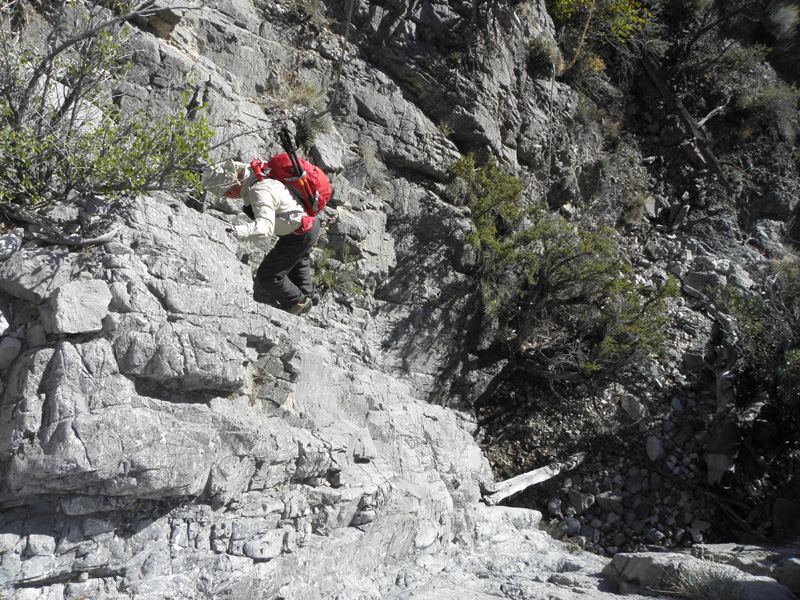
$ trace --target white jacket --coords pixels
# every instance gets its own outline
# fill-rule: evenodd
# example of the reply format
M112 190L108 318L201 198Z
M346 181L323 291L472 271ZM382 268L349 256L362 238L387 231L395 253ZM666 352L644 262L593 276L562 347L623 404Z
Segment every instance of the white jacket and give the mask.
M236 166L244 169L240 196L243 200L243 205L252 207L255 218L252 222L234 227L238 238L248 240L260 240L270 237L273 233L278 236L284 236L292 233L300 227L302 218L305 213L299 199L291 193L283 183L273 179L258 179L250 166L239 162Z

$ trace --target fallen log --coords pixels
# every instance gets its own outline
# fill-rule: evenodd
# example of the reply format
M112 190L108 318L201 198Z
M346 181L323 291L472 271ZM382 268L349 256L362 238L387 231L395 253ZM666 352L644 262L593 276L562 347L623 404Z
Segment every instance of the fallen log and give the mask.
M578 453L568 458L517 476L495 484L492 488L490 494L484 496L483 501L489 505L496 505L506 498L530 487L553 478L563 472L570 471L582 464L586 457L587 453Z
M667 82L656 59L650 52L645 49L642 54L641 61L647 73L670 111L682 120L695 140L699 150L708 165L717 176L723 186L729 194L735 194L734 189L728 181L716 157L711 149L709 141L689 112ZM716 112L712 111L706 118L704 122Z

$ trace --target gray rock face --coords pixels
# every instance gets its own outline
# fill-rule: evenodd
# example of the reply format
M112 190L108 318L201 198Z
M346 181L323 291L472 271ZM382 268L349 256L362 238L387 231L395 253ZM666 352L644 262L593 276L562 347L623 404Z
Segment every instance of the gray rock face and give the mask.
M414 398L415 380L363 350L379 321L363 310L344 323L331 295L305 320L251 301L251 271L237 259L237 246L224 232L225 222L159 198L139 198L118 240L94 251L75 278L57 289L98 293L107 312L100 331L50 331L40 347L20 341L21 352L7 370L0 422L0 456L5 464L0 522L0 586L20 598L90 597L102 600L118 598L121 584L130 598L251 597L319 598L357 593L361 597L432 597L450 592L480 597L510 585L534 598L546 598L555 585L569 599L587 593L610 598L599 572L606 561L597 557L569 558L562 545L536 529L542 515L529 510L481 506L479 486L492 477L463 415ZM50 308L50 298L34 304L25 288L5 286L2 293L29 304L29 315ZM42 261L40 248L30 247L18 253ZM52 250L47 259L59 265L67 251ZM531 577L518 578L520 559L527 563ZM492 561L494 574L487 579L484 562Z
M491 475L464 422L453 412L415 400L408 384L369 365L362 353L341 350L357 346L364 330L342 328L332 336L324 316L336 307L322 305L318 318L305 321L251 300L251 270L236 259L236 244L224 234L224 222L158 198L140 198L119 240L95 251L83 270L35 303L42 281L3 286L3 292L53 314L45 346L31 347L13 337L21 351L16 360L9 355L0 434L0 453L6 465L3 483L4 581L51 593L49 582L75 579L79 573L90 573L90 581L70 586L104 598L107 574L124 571L137 597L164 597L175 585L173 571L190 578L207 569L219 574L210 587L234 584L224 565L236 565L236 580L266 586L273 572L282 571L276 589L291 582L293 570L320 557L329 535L340 540L336 544L364 544L376 558L389 551L399 558L445 549L464 519L463 512L479 498L478 484ZM65 262L76 268L66 251L34 248L19 251L51 272ZM321 561L315 571L321 578L334 578L339 566ZM128 536L125 522L137 533Z

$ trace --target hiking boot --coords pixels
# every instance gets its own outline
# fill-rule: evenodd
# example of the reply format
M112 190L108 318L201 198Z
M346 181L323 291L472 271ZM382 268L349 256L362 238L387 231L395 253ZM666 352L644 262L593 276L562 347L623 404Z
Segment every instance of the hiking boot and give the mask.
M306 297L303 302L296 304L292 305L286 309L287 311L295 315L300 315L304 314L310 310L313 304L312 297Z

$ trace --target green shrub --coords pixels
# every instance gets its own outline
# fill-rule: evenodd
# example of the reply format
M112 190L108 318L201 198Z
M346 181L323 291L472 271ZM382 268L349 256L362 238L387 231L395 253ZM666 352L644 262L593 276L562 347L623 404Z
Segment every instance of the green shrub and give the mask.
M735 317L740 359L737 366L742 380L757 389L762 388L769 392L776 414L780 415L780 430L789 432L800 423L800 260L790 259L776 264L766 281L762 295L748 295L735 288L728 287L715 291L715 301L719 309Z
M518 222L522 215L521 196L524 188L521 180L501 169L493 159L481 167L477 167L473 155L468 155L461 158L450 166L450 172L461 179L465 186L463 190L475 229L468 240L480 252L493 252L499 255L501 259L507 259L513 248L508 235L511 231L511 227Z
M606 44L624 42L630 39L650 22L651 14L638 0L549 0L547 5L560 30L559 34L566 53L574 58L563 69L568 70L574 65L585 49L591 54L597 49Z
M661 354L664 348L663 328L666 323L666 301L677 294L678 285L672 280L658 290L648 290L633 281L630 269L616 244L616 235L613 229L572 222L559 215L548 212L543 204L527 207L522 203L523 183L491 161L478 168L471 155L455 162L450 171L459 178L475 229L468 239L483 259L481 278L486 310L508 324L504 343L533 373L552 378L577 378L610 373L648 354Z
M581 26L588 21L593 34L604 39L625 40L630 38L650 20L650 14L638 0L553 0L551 4L553 17L563 22L573 22Z
M340 260L335 257L334 251L330 248L326 248L321 251L319 258L315 264L314 280L316 288L330 290L336 293L347 295L360 295L364 294L364 288L358 281L358 269L355 256L345 247Z
M560 59L557 45L544 36L538 36L530 41L528 45L528 67L533 74L543 74L549 76L552 72L554 66L558 67L560 64Z
M788 84L780 80L776 80L760 88L750 89L738 99L737 106L744 114L744 121L742 128L748 127L753 130L767 132L771 130L777 130L781 137L790 143L794 143L798 127L797 116L800 99L800 91L796 86Z
M719 67L722 72L718 75L728 80L724 73L738 73L753 69L758 65L762 64L766 61L769 50L766 46L756 44L749 47L743 47L738 45L734 45L726 49L721 56L719 60Z
M42 201L61 202L73 192L134 195L141 192L190 188L198 184L196 166L205 161L208 142L213 134L202 115L202 110L190 112L188 94L178 95L170 112L164 117L122 111L114 101L113 86L128 70L123 22L142 12L134 9L118 18L95 6L90 12L68 13L73 5L63 4L51 17L50 45L42 49L23 47L15 24L6 11L0 11L0 155L4 167L0 173L0 201L32 206ZM67 27L74 20L77 29Z
M648 290L633 280L631 271L617 245L615 231L607 227L591 227L570 222L560 215L544 214L538 221L515 236L518 250L513 260L522 265L526 278L521 287L518 302L526 316L516 326L525 338L526 354L539 373L570 375L608 374L650 354L660 355L664 352L667 299L678 295L678 284L672 279L658 290Z

